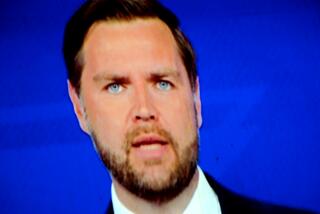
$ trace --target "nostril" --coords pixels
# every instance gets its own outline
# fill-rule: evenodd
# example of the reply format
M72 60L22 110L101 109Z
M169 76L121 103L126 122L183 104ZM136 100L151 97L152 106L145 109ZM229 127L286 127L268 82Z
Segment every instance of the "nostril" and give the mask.
M138 103L140 104L136 106L133 111L134 120L139 121L144 121L157 120L157 116L156 111L152 105L151 106L150 102L146 102L142 103Z
M155 115L151 114L149 115L137 115L135 116L135 120L140 120L144 121L155 120L156 119Z

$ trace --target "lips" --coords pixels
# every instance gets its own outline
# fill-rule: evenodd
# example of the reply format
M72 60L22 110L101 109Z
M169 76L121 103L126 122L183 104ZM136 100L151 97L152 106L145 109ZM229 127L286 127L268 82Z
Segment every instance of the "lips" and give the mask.
M142 137L137 137L132 144L133 147L137 148L142 146L146 146L155 144L164 145L168 144L168 142L162 138L157 136L140 136Z
M169 143L163 138L159 136L155 135L144 135L136 138L131 145L132 146L132 150L131 151L134 158L135 156L136 160L143 160L145 161L150 160L158 160L162 159L166 154L167 156L170 146L169 148Z

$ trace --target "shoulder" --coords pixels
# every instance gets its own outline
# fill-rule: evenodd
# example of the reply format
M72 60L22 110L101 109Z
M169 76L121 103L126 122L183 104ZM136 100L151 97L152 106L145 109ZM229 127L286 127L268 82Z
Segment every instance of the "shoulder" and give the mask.
M224 214L243 213L249 213L268 214L272 213L273 214L295 214L312 213L312 212L296 209L286 207L268 203L260 201L247 197L241 195L233 192L217 182L212 177L205 173L206 178L212 189L214 190L218 197L222 213Z

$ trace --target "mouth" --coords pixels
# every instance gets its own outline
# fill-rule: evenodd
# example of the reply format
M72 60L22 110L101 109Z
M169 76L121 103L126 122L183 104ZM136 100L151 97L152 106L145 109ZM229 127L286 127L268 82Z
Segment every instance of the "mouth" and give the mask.
M161 137L152 135L145 135L143 136L137 137L132 144L132 147L134 152L139 158L146 159L158 159L162 157L166 152L168 148L169 144L166 140Z
M157 144L160 145L165 145L169 143L163 139L162 139L158 137L143 137L141 138L140 138L134 141L132 145L135 149L136 148L144 146L149 146Z

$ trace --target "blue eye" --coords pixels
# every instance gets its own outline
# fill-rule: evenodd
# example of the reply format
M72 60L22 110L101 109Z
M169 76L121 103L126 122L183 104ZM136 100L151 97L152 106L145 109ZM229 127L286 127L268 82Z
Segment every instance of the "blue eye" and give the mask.
M113 94L117 94L120 93L123 89L123 88L120 84L114 83L113 83L107 86L108 93L109 92Z
M157 86L160 90L167 91L171 89L171 84L169 82L165 81L159 81L157 84Z

